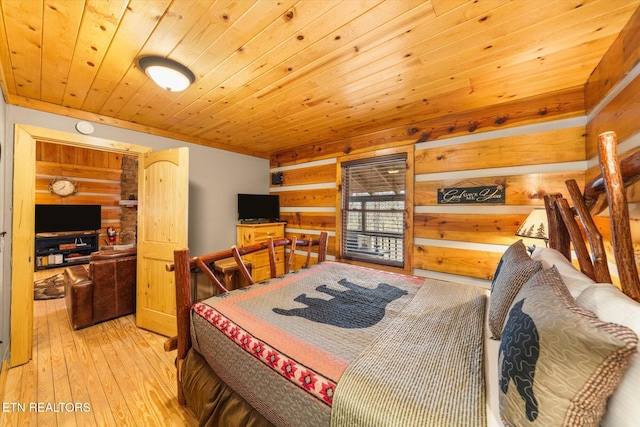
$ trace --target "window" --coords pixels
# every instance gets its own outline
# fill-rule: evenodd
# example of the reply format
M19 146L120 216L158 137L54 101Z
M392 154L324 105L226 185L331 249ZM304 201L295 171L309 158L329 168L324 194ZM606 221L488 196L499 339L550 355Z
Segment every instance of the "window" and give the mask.
M406 201L407 153L403 152L383 156L342 162L342 195L341 214L342 218L341 249L341 258L350 259L404 268L405 256L405 242L404 238L407 206Z

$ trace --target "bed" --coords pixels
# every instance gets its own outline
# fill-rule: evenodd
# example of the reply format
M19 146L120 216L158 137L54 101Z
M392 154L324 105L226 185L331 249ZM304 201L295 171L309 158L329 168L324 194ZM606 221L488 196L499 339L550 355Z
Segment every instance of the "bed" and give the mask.
M638 173L626 158L621 171L615 155L615 133L600 135L602 181L590 182L583 195L572 182L567 184L574 206L557 193L545 198L551 236L548 248L527 249L522 241L514 242L503 254L490 289L402 274L326 260L327 235L323 232L317 240L277 239L266 243L191 257L187 249L176 251L174 262L166 267L176 275L178 334L177 341L178 399L191 408L203 426L379 426L590 425L631 426L640 416L635 399L640 393L640 356L636 351L640 329L640 289L633 253L624 188ZM591 214L605 205L598 193L605 192L612 218L615 252L622 291L610 283L602 238L590 218ZM209 268L218 259L234 257L249 286L227 292ZM258 251L268 251L272 267L272 280L254 284L241 256ZM218 296L194 303L190 279L195 268L205 272L220 291ZM275 246L290 246L285 276L275 277ZM307 249L307 268L290 272L296 249ZM572 247L578 258L579 270L570 261ZM313 247L317 253L317 263L309 266Z

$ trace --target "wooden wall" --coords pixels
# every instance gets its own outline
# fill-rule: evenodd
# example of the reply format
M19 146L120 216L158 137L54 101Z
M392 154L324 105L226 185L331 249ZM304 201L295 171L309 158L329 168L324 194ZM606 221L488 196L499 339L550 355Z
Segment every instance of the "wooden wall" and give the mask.
M122 154L38 141L36 145L36 204L101 204L102 226L100 232L100 245L107 244L106 228L112 226L119 234L121 230L121 208L119 204L121 197L120 183L122 172ZM74 196L62 197L50 193L48 186L51 180L60 177L68 177L74 179L78 184L78 191Z
M506 246L518 239L514 234L533 207L543 206L543 194L564 190L564 180L572 178L584 183L585 158L584 111L574 91L506 104L492 111L477 111L477 115L455 116L419 124L408 130L391 130L348 141L336 141L314 149L295 150L277 153L271 159L271 173L283 172L283 186L271 186L271 192L280 195L281 217L287 221L287 235L316 234L321 228L331 231L330 255L338 255L335 239L336 221L337 168L340 158L359 152L373 151L383 147L413 145L415 172L414 176L413 251L410 271L422 275L452 274L486 280L491 280L500 257ZM462 182L505 185L507 203L498 205L437 205L437 188L454 186ZM472 125L463 126L461 119ZM407 133L414 133L414 138L408 138Z

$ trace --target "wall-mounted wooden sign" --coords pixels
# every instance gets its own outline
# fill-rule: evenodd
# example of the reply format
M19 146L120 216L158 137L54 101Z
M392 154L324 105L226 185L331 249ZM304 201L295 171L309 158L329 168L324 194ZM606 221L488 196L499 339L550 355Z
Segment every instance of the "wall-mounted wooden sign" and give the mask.
M497 185L462 186L443 188L439 188L438 193L438 204L505 204L505 190L504 185Z

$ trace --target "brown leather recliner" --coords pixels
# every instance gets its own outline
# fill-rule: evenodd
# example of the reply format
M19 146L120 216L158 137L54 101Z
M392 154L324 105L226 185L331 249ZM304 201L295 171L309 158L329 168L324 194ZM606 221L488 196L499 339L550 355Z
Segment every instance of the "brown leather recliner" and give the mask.
M95 252L90 255L89 271L82 265L72 266L64 270L65 299L70 321L73 329L80 329L107 320L133 313L136 307L136 275L137 249L134 247L129 249L119 250L106 250Z

